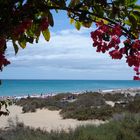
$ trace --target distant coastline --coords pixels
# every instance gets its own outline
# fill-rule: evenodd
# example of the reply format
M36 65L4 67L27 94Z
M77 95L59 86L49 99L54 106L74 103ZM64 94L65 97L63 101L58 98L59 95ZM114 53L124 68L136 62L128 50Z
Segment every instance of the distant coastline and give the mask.
M140 94L140 88L127 88L125 89L110 89L102 90L92 91L88 90L90 91L85 90L87 91L76 92L72 92L56 93L51 93L41 94L43 93L39 94L32 94L17 96L0 96L0 100L5 99L18 99L25 98L25 99L29 97L34 98L46 98L54 96L58 94L68 94L66 93L75 94L82 94L88 92L93 92L98 93L96 92L103 94L109 93L114 94L120 93L123 94L130 94L131 96L135 96L137 93Z
M140 88L140 83L139 81L125 80L3 80L2 83L2 85L0 85L0 96L24 96L29 94L31 95L38 94L54 94L70 92L72 93L76 92L76 93L88 91L103 91L110 90L127 89L131 88L135 89Z

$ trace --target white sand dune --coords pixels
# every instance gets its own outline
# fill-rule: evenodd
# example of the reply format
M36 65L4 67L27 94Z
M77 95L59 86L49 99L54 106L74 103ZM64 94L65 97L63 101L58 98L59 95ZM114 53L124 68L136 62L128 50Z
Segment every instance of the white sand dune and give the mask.
M60 129L68 130L69 128L73 128L72 129L80 125L93 124L98 125L105 122L97 120L80 121L72 119L62 119L60 115L59 116L59 111L51 111L47 109L37 110L37 112L33 113L27 113L23 114L22 112L22 108L18 106L13 105L8 108L10 111L10 115L8 116L1 116L0 119L0 128L3 128L8 127L8 122L6 121L10 118L14 120L15 120L16 116L18 117L19 121L24 123L25 125L30 126L36 128L41 127L39 128L44 129L48 131L53 130L62 130Z

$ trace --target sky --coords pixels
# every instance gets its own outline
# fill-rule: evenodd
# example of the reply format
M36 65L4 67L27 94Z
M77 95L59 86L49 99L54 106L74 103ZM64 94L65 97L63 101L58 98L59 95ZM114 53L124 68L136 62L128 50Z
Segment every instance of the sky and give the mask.
M49 42L46 42L42 35L40 38L38 44L27 44L27 47L24 49L20 49L17 55L15 56L13 48L10 42L8 45L8 49L6 55L11 62L10 66L5 67L3 71L0 74L0 79L81 79L100 80L104 79L105 80L129 80L133 79L134 72L132 68L128 67L124 60L113 60L107 54L97 53L95 48L92 47L92 40L90 37L90 32L96 29L93 27L89 29L81 28L81 30L77 31L74 26L69 23L69 20L64 12L59 13L54 15L55 24L53 28L50 28L51 32L51 38Z

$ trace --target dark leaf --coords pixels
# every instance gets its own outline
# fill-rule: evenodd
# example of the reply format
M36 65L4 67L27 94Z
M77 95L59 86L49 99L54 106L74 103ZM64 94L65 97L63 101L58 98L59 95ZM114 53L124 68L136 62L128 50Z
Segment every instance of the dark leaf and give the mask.
M15 54L17 54L19 49L17 44L16 44L14 40L13 43Z
M52 12L48 12L48 19L50 26L54 27L52 26L54 26L54 22L53 17L51 13Z

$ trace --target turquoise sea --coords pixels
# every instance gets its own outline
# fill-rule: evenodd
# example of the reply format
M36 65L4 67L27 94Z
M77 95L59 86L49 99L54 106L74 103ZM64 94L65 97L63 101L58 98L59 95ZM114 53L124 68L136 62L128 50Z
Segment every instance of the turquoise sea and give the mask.
M71 92L77 92L90 91L105 90L115 89L126 88L140 88L140 81L124 80L2 80L2 85L0 85L0 96L19 96L31 94L43 94L54 93Z

